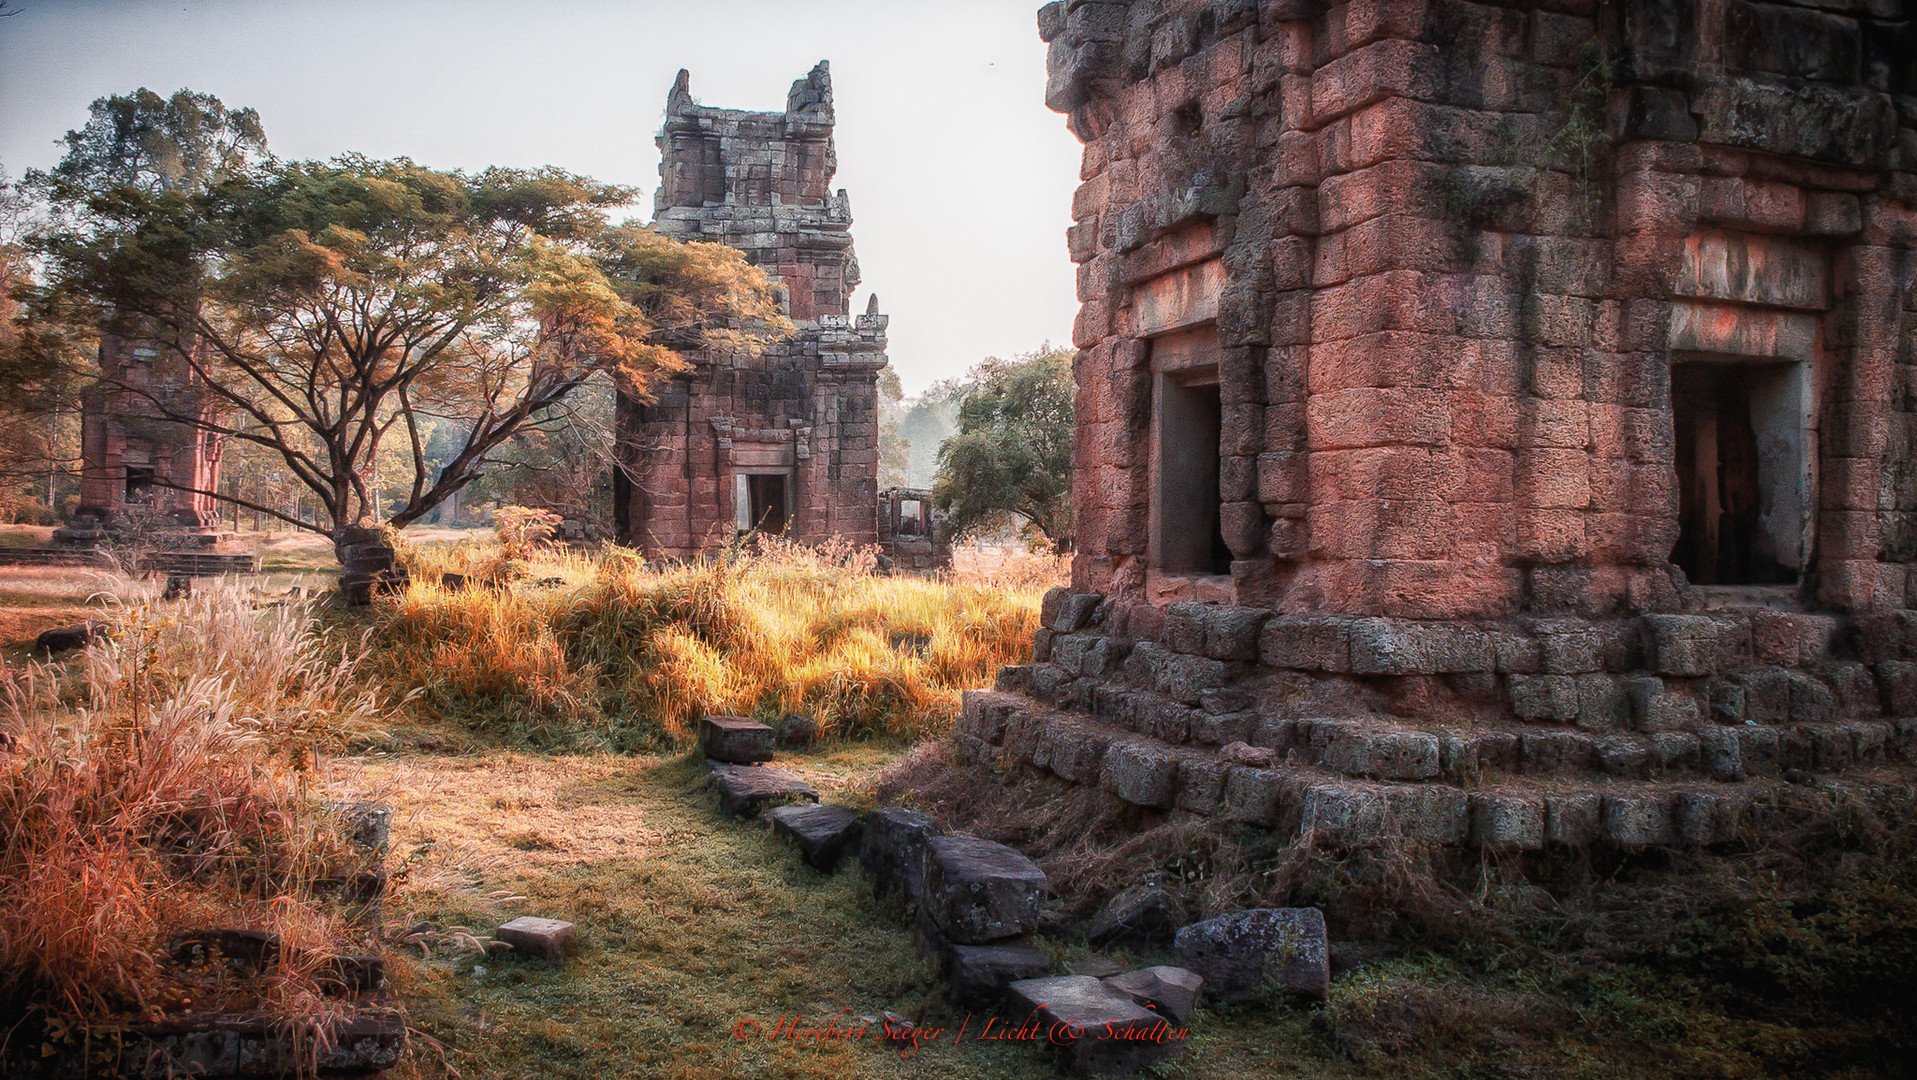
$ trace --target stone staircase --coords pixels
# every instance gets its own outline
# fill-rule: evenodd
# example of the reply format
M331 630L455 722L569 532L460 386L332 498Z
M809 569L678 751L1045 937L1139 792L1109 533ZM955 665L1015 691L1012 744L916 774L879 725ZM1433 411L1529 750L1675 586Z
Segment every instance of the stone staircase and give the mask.
M1774 611L1472 624L1325 616L1283 616L1235 607L1180 603L1165 609L1109 604L1095 594L1048 595L1033 664L1004 668L996 690L968 692L954 738L970 758L1043 769L1073 785L1095 785L1132 804L1352 846L1390 839L1511 848L1725 844L1766 823L1805 784L1869 796L1912 791L1917 753L1917 612L1862 619Z

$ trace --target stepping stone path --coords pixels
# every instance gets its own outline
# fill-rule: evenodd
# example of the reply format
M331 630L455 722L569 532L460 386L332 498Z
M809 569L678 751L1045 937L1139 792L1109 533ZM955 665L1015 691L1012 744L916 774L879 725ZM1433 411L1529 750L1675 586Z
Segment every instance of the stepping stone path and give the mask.
M946 836L930 815L888 806L862 815L849 807L817 804L818 792L790 772L754 763L770 759L773 729L742 718L714 716L701 721L701 742L724 813L738 817L764 816L775 834L797 847L806 863L828 873L853 849L879 894L898 894L914 909L919 946L939 962L951 1003L964 1008L994 1008L1013 1020L1031 1019L1073 1073L1127 1073L1183 1051L1185 1031L1204 991L1217 983L1221 1001L1256 997L1269 978L1289 992L1323 998L1329 989L1329 954L1322 914L1316 909L1256 909L1201 922L1178 931L1174 943L1181 965L1132 970L1097 956L1073 963L1070 975L1054 976L1051 956L1031 941L1049 883L1043 871L1015 848L974 837ZM1183 908L1166 889L1144 887L1119 894L1105 913L1110 939L1167 931L1183 919ZM910 1022L887 1012L893 1037L909 1037ZM500 941L515 924L549 924L550 920L520 919L499 929Z
M1197 1006L1204 981L1200 976L1186 969L1167 965L1161 965L1108 977L1103 980L1108 987L1128 995L1136 1002L1153 1008L1179 1026L1186 1026Z
M863 816L850 808L834 805L783 805L764 810L763 815L771 824L773 832L798 847L806 863L828 874L834 870L848 846L856 846Z
M709 760L734 764L751 764L773 760L774 731L771 727L743 717L723 716L705 716L700 724L700 743L702 751Z
M886 807L873 810L867 815L860 854L861 867L872 877L875 891L879 893L898 892L912 906L918 905L922 892L924 847L929 838L943 835L943 831L930 816L920 812L898 807Z
M1201 976L1214 997L1223 1002L1245 1001L1261 996L1268 981L1290 994L1323 1000L1328 996L1330 978L1328 941L1323 914L1318 908L1260 908L1220 916L1184 927L1176 934L1174 949L1178 965Z
M719 793L722 812L733 817L748 818L756 816L766 807L801 801L817 803L819 796L818 791L790 772L772 767L730 765L710 760L711 784Z
M510 945L516 953L531 958L552 961L560 960L575 944L575 927L571 922L528 916L522 916L502 925L495 932L495 939Z
M1016 1019L1035 1016L1045 1039L1056 1046L1068 1067L1079 1074L1131 1072L1183 1050L1183 1038L1175 1036L1180 1025L1135 1002L1130 996L1089 975L1066 975L1015 981L1008 988L1010 1014Z

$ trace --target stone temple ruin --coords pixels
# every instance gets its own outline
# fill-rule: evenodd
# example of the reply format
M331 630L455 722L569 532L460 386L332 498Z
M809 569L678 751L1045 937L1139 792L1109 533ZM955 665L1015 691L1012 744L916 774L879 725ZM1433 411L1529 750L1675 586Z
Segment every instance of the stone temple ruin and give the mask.
M622 398L616 417L621 468L615 471L615 516L619 538L655 556L694 557L753 529L809 542L839 536L867 545L878 541L877 377L886 364L886 316L878 312L876 295L862 316L849 314L849 294L861 280L849 230L851 218L846 192L829 189L836 168L831 84L823 61L793 86L782 113L709 108L693 102L683 69L668 96L665 123L657 139L662 158L654 225L664 236L732 245L784 285L788 314L800 331L755 357L704 354L693 357L695 368L659 391L653 404Z
M1736 836L1795 784L1906 791L1917 734L1917 288L1917 25L1895 0L1822 0L1815 4L1701 0L1381 0L1248 2L1064 0L1039 13L1051 63L1047 99L1086 145L1068 244L1078 272L1075 583L1047 598L1034 659L968 699L957 737L962 756L1028 764L1139 805L1357 845L1389 836L1489 846L1708 844Z
M82 403L82 454L81 501L70 523L55 532L56 543L86 547L105 539L108 530L129 528L135 515L151 515L170 540L212 545L227 535L220 530L211 491L217 486L221 443L210 432L167 417L203 417L212 405L188 368L156 339L103 332L98 353L103 381L89 390Z

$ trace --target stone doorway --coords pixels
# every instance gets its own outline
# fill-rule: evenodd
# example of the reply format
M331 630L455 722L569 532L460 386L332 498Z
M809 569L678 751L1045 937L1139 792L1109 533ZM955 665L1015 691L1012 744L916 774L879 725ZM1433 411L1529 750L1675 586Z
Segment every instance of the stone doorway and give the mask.
M736 478L735 505L738 511L738 526L741 532L756 530L763 533L778 534L785 532L789 520L788 503L788 476L782 473L744 474Z
M1806 364L1716 361L1707 359L1673 364L1672 393L1679 495L1679 537L1671 558L1695 585L1790 585L1798 582L1804 558L1808 497L1807 440L1804 419Z

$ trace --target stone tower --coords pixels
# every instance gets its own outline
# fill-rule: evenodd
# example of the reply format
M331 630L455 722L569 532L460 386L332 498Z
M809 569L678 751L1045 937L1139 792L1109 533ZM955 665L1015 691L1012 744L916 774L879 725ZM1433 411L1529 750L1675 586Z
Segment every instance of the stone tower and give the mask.
M207 417L211 404L185 361L153 337L102 332L99 353L102 381L87 392L82 404L82 459L81 502L70 523L54 533L57 542L85 545L97 543L111 531L128 524L129 512L155 512L165 540L183 544L211 544L230 534L220 532L212 495L218 484L221 442L214 434L190 421Z
M1068 250L1079 270L1074 588L1048 597L1032 665L1005 669L998 692L971 695L958 738L974 757L1036 766L1135 803L1349 845L1397 834L1432 843L1528 848L1725 842L1797 779L1869 791L1910 790L1917 743L1917 160L1917 37L1903 0L1757 4L1740 0L1060 0L1038 15L1051 60L1047 99L1085 144Z
M694 370L673 380L650 405L623 398L618 405L617 433L621 466L615 477L615 518L620 539L656 556L689 557L714 549L750 527L812 541L837 535L872 544L877 536L877 374L884 368L887 316L877 313L876 296L864 315L851 316L848 297L860 279L849 230L851 219L846 193L829 188L836 169L831 84L825 61L794 83L783 112L760 112L712 108L694 103L683 69L668 96L665 122L657 140L662 156L653 227L676 239L723 243L738 249L785 287L788 314L800 331L756 357L704 353L693 358Z

